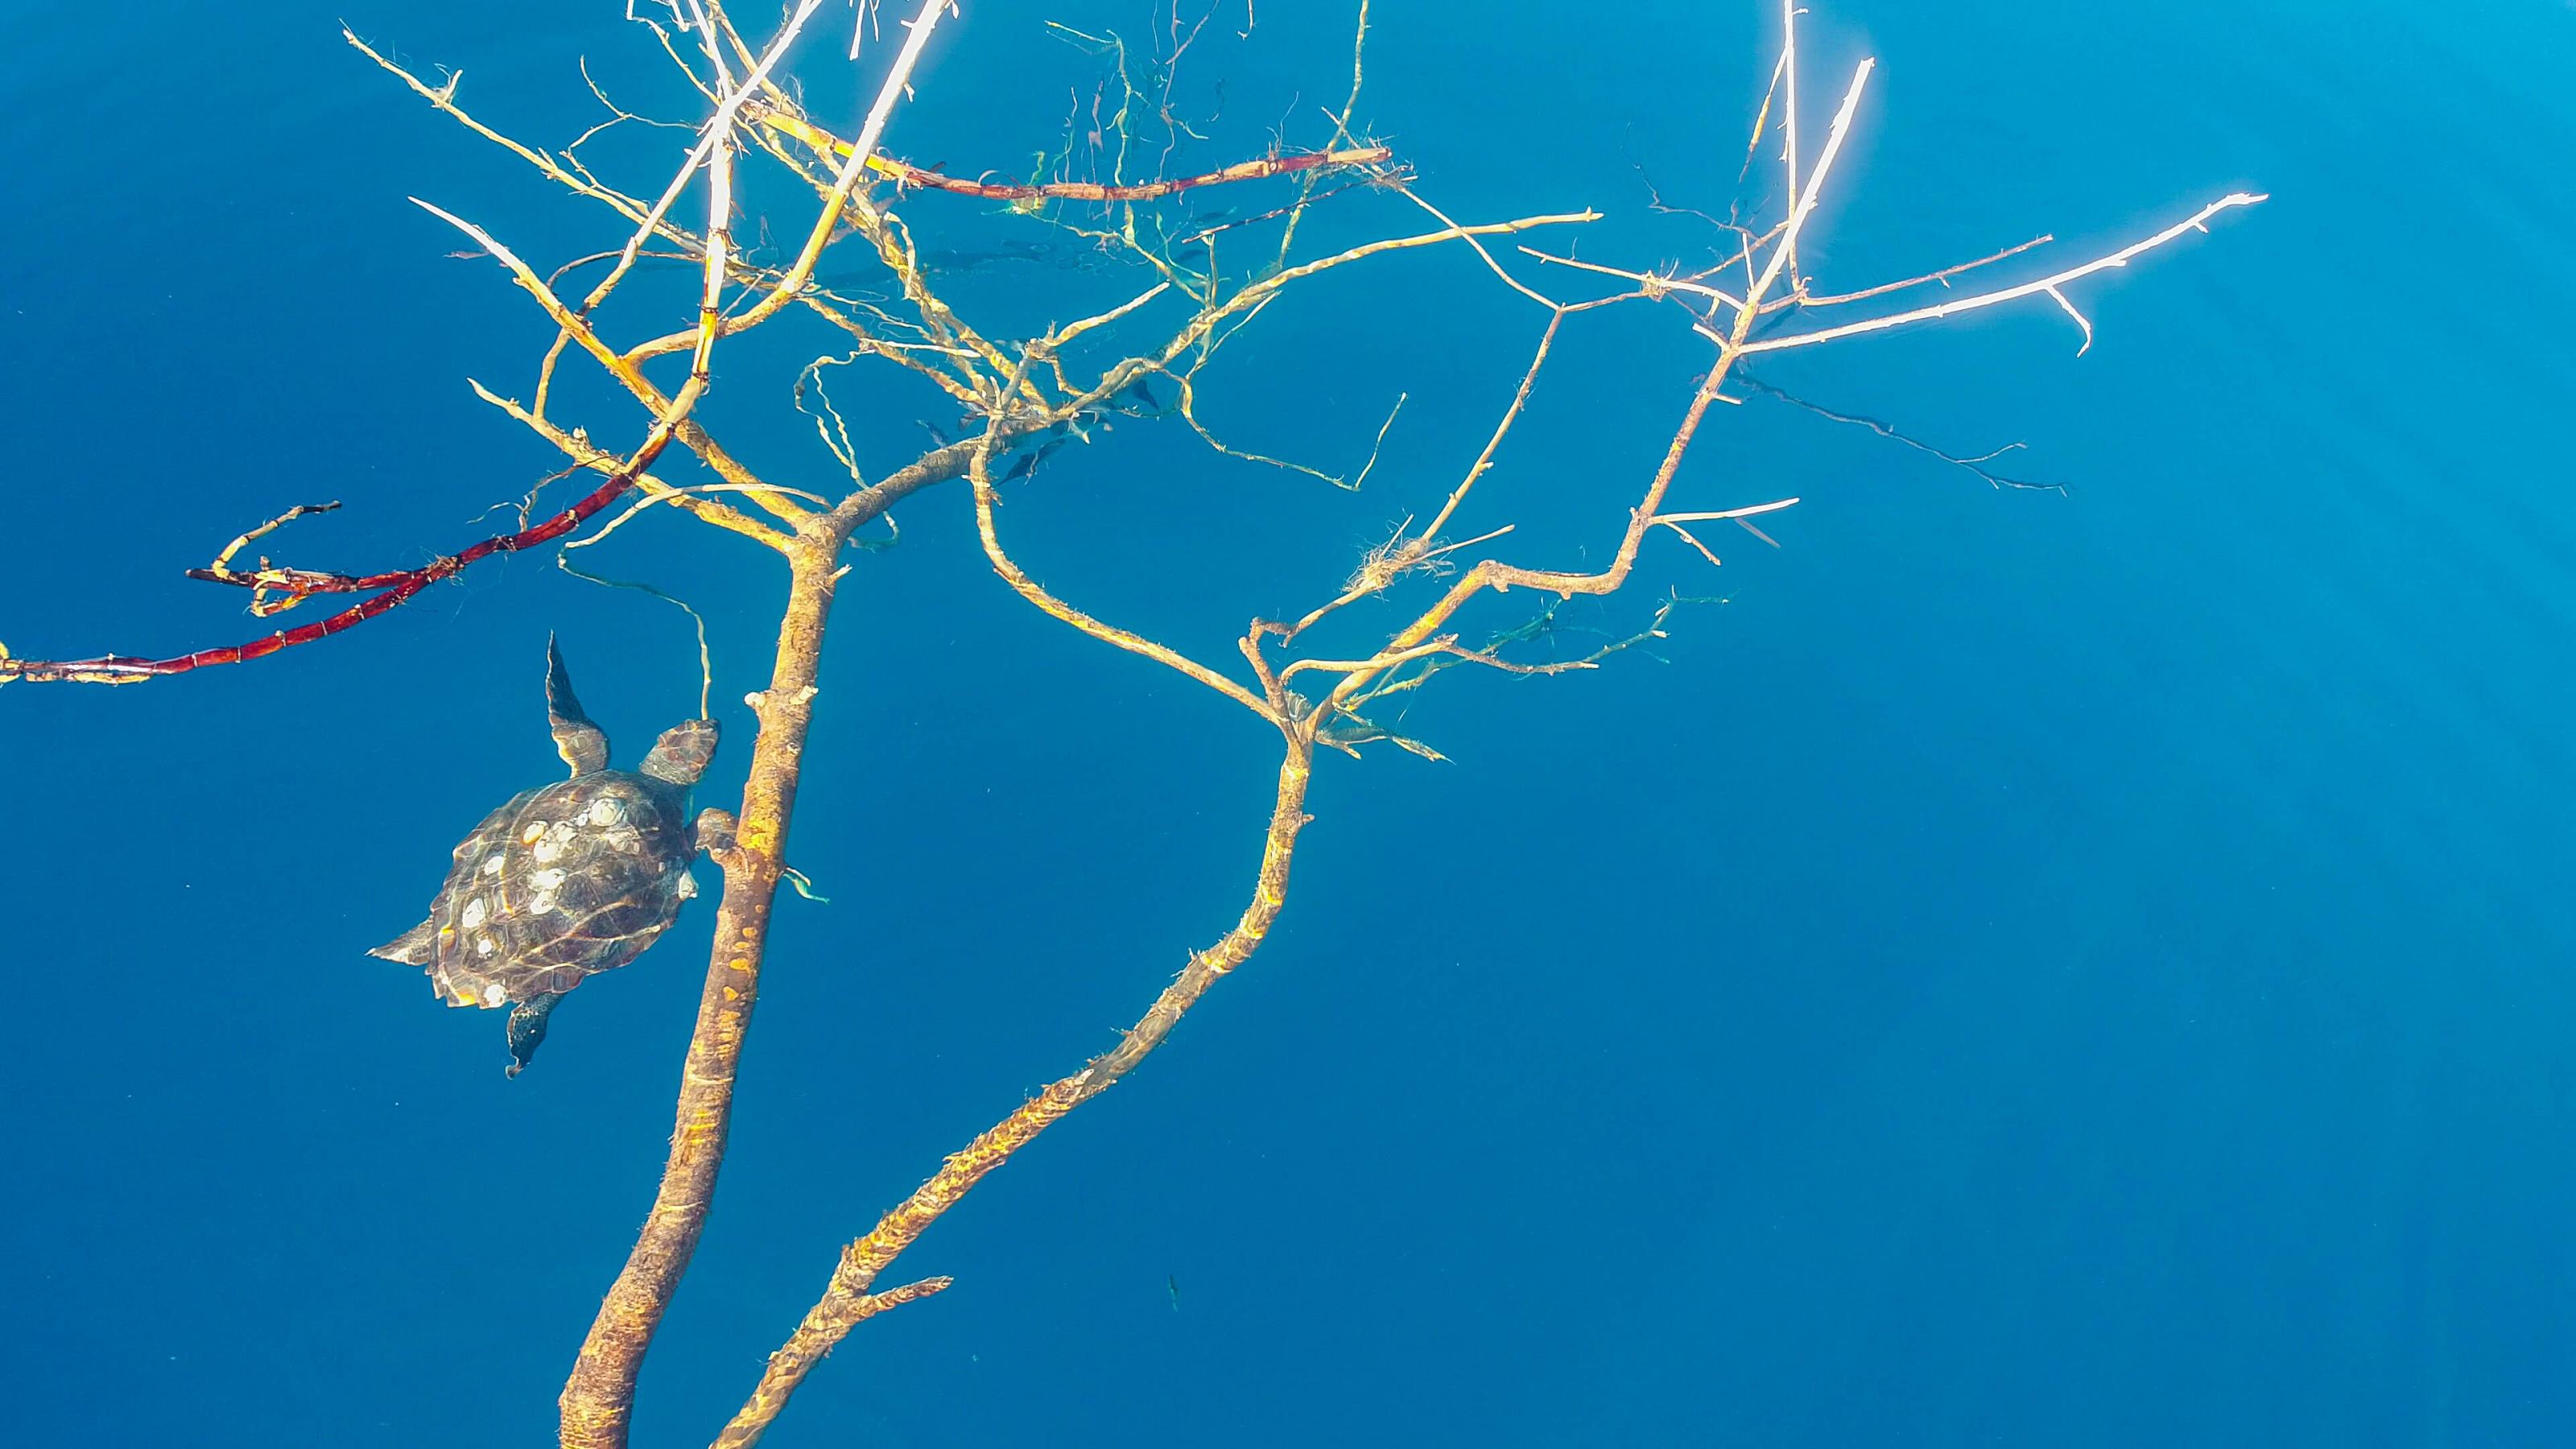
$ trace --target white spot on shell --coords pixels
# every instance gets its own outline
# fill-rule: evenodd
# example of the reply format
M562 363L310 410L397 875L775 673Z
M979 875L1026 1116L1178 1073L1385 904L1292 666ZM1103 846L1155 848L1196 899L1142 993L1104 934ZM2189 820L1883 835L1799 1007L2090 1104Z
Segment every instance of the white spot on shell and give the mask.
M497 875L503 870L505 862L501 855L495 854L486 860L480 868L480 873L484 875Z
M566 872L559 868L550 868L533 873L530 879L531 885L540 892L553 892L561 886L566 878Z
M489 914L486 900L480 896L468 901L461 916L461 922L464 927L470 929L480 926Z
M546 821L532 821L523 829L520 839L523 844L532 844L545 834L550 826Z
M498 984L487 984L482 991L482 1001L485 1007L497 1007L503 1004L505 997L504 989Z
M492 955L496 948L496 942L489 936L477 937L476 949L478 955L487 956Z
M553 911L557 905L556 895L551 890L539 892L528 904L532 913L541 914Z
M615 799L604 797L594 801L588 810L588 818L593 827L605 827L616 824L624 819L625 812L621 803Z
M524 837L532 843L532 856L541 863L551 862L559 857L574 841L578 823L573 820L553 822L544 829L541 836L533 834Z

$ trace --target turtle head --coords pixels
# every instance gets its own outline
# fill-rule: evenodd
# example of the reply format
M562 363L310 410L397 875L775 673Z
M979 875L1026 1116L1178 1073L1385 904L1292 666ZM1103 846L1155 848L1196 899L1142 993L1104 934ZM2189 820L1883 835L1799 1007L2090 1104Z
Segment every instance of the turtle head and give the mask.
M692 786L701 778L717 747L719 726L711 719L692 719L663 733L640 767L642 774L677 785Z
M514 1080L524 1070L547 1035L548 1017L554 1007L562 998L563 993L548 992L514 1005L506 1024L506 1040L513 1061L505 1069L505 1076Z

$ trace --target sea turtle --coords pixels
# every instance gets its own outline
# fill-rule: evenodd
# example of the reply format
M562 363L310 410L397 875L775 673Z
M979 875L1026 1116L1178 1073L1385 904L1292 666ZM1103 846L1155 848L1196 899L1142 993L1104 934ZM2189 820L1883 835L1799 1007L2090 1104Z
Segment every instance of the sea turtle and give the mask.
M546 688L551 733L572 777L523 792L487 816L453 851L453 863L423 922L369 954L425 968L435 989L453 1006L512 1007L506 1029L513 1078L527 1065L546 1033L547 1017L557 1002L590 975L624 965L648 948L697 889L688 869L699 850L722 851L733 842L734 817L711 807L688 819L688 795L716 751L718 728L712 719L692 719L663 733L636 773L610 769L608 737L580 709L559 650L550 636Z

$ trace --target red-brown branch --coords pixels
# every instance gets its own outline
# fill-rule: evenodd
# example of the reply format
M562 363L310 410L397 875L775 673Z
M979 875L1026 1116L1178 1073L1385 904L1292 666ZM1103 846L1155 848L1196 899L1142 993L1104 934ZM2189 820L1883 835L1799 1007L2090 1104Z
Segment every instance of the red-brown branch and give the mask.
M243 663L341 632L396 608L429 587L490 556L540 546L565 535L629 490L668 440L668 430L659 430L637 457L586 496L543 522L518 532L489 537L456 554L442 556L413 569L357 576L268 568L240 573L191 568L188 576L241 586L280 589L292 595L382 591L328 617L242 643L166 658L144 658L111 654L68 661L12 659L0 653L0 681L130 683L211 666Z

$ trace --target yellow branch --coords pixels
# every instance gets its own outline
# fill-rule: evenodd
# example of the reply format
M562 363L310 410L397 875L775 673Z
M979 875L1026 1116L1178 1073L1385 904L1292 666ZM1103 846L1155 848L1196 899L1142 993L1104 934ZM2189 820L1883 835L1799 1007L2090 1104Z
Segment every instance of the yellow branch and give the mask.
M769 1363L746 1403L715 1441L719 1449L739 1449L757 1442L816 1363L874 1309L869 1306L871 1287L878 1276L979 1182L1067 1114L1114 1085L1155 1049L1215 982L1250 959L1266 937L1285 903L1296 842L1309 817L1302 808L1311 773L1311 740L1292 736L1278 773L1277 790L1252 895L1233 929L1206 951L1197 954L1114 1048L1046 1088L946 1160L937 1173L843 1251L823 1293Z

